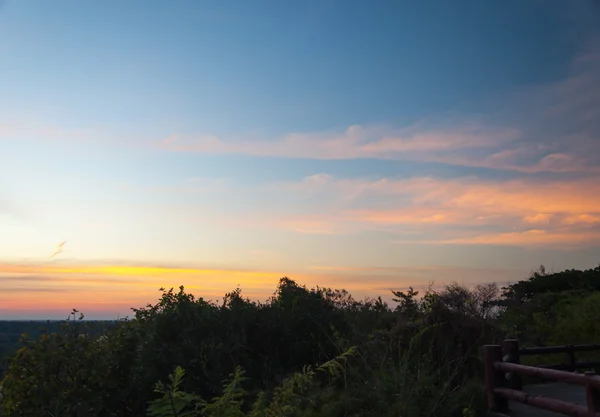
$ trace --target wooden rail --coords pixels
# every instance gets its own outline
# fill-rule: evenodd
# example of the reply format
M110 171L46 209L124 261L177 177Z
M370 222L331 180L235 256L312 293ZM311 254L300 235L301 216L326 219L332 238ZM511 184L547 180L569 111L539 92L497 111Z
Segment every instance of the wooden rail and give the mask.
M600 362L577 362L575 358L575 352L600 350L600 345L574 345L528 348L520 349L517 340L504 340L503 345L484 345L485 380L489 409L502 413L508 412L508 400L515 401L535 407L574 417L600 417L600 377L593 372L587 372L583 374L572 372L578 369L600 366ZM522 376L538 377L583 386L586 390L587 407L554 399L539 395L531 395L522 391ZM551 353L566 353L568 363L537 366L520 365L520 357L524 355L545 354Z

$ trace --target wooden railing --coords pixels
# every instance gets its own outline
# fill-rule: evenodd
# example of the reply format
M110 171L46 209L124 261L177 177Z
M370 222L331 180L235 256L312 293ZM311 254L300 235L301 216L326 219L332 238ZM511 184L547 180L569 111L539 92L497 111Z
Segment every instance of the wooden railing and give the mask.
M578 369L592 368L600 366L600 362L577 362L575 358L575 352L600 350L600 345L574 345L526 348L520 349L517 340L505 340L503 345L484 345L485 381L489 408L494 411L504 413L508 411L508 400L515 401L535 407L575 417L600 417L600 377L593 372L579 373L573 373ZM539 395L533 395L522 391L522 376L535 377L579 385L586 389L587 407ZM567 363L535 366L520 365L520 357L525 355L550 354L553 353L566 353Z

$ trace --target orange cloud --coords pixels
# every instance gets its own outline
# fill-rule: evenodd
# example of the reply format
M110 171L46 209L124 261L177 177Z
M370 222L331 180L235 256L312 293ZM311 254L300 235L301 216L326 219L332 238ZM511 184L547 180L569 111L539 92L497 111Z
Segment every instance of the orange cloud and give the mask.
M544 246L557 244L566 245L575 245L586 244L592 242L600 243L600 232L558 231L549 231L541 229L531 229L526 231L483 235L465 238L454 239L438 242L436 243L455 244L484 244L503 245L526 246Z
M363 180L339 180L326 176L320 176L318 181L303 181L289 185L295 194L299 188L317 190L322 203L327 209L318 215L313 214L298 218L292 223L281 222L281 226L305 232L320 233L345 233L366 230L383 229L393 232L399 226L416 230L427 230L440 236L447 234L447 226L482 228L482 237L476 241L482 244L511 240L516 245L533 243L557 243L562 240L572 243L591 241L597 237L597 230L580 230L580 227L600 225L600 181L591 179L551 182L536 180L482 180L475 178L446 179L418 178L403 180L380 179L371 181ZM491 238L487 237L485 227L506 228ZM372 202L367 208L356 209L350 208L355 202ZM547 233L543 236L528 232L531 224ZM377 202L384 198L386 208L377 208ZM521 230L513 235L515 226ZM574 227L564 230L565 224ZM279 184L285 191L286 184Z
M382 179L375 180L353 179L335 179L321 174L318 181L306 180L293 183L279 183L276 188L271 187L272 191L296 193L300 191L321 191L321 195L331 201L385 196L390 200L397 198L410 199L409 207L428 207L430 215L435 215L435 211L442 208L451 209L457 208L461 209L470 208L491 213L495 212L515 214L523 217L544 214L550 216L554 214L593 213L600 210L600 177L579 180L545 181L528 179L514 180L485 180L474 177L465 177L453 179L444 179L429 177L416 177L402 180Z
M552 216L551 214L543 213L536 213L538 214L529 215L524 217L523 220L525 223L538 224L548 224Z
M593 215L585 213L566 217L562 220L563 223L568 225L581 224L587 224L589 225L600 224L600 215Z
M364 219L379 222L441 222L459 219L475 219L482 216L504 215L517 216L529 223L547 222L555 215L573 216L580 215L590 223L596 218L588 213L600 212L600 182L593 180L567 181L548 183L523 180L501 181L485 181L468 178L449 180L424 178L396 181L388 181L385 192L389 195L396 194L410 199L406 206L396 210L378 211L374 210L356 211ZM381 182L377 181L375 189L381 186ZM365 188L362 183L358 187Z
M579 229L600 224L600 178L547 181L538 179L486 180L475 177L445 179L430 177L418 177L398 180L386 178L372 179L339 179L323 172L295 182L281 182L239 191L251 193L254 199L259 192L266 198L275 194L282 200L287 196L295 202L290 210L299 213L294 215L263 209L259 212L225 217L218 213L201 219L196 215L182 213L176 217L181 221L200 221L223 224L239 228L282 229L308 234L342 234L373 230L394 232L402 228L403 233L418 231L447 240L450 226L459 235L461 228L478 228L484 236L492 226L497 233L525 232L532 227L552 232L566 225L573 227L556 235L557 239L575 232L579 237L570 240L594 239L596 231ZM514 239L517 246L527 240Z
M504 180L489 180L473 177L447 179L430 177L417 177L405 179L380 178L376 179L339 179L325 173L318 173L294 182L281 182L244 189L228 188L227 192L246 193L253 198L269 198L275 195L281 200L288 198L295 202L283 213L276 208L262 208L260 212L247 212L234 217L215 212L200 217L191 211L178 213L177 221L221 224L236 228L281 229L307 234L342 234L369 231L380 231L410 233L419 232L415 242L426 235L438 241L448 240L451 229L457 238L466 237L465 230L479 230L483 237L492 229L496 233L524 232L533 228L546 230L558 239L562 236L573 242L595 239L596 230L582 230L600 224L600 177L546 181L536 178ZM514 239L514 245L526 244L530 239ZM578 238L567 238L570 233L577 234ZM556 240L544 239L550 244ZM482 237L481 245L488 241ZM567 231L564 226L571 226Z

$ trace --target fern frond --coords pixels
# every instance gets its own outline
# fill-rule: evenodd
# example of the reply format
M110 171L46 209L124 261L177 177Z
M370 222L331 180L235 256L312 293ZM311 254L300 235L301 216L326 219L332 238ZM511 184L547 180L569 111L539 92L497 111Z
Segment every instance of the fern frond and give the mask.
M191 417L196 416L196 412L190 409L194 403L201 402L201 400L198 396L180 391L179 388L185 375L184 369L178 366L173 373L169 375L170 384L165 384L161 382L157 383L154 391L162 395L162 397L154 400L149 403L148 410L148 415L152 417Z
M229 383L226 379L223 384L223 393L221 396L213 398L212 403L202 405L200 408L202 415L208 417L244 417L244 413L242 410L244 400L243 400L247 393L241 386L241 383L247 379L244 376L244 371L239 365L230 376Z

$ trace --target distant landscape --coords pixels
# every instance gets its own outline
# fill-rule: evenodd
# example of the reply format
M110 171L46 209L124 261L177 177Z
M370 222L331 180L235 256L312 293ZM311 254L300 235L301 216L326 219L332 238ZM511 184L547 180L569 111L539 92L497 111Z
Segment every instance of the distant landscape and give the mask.
M290 279L282 278L272 297L265 304L248 300L239 288L225 295L221 303L206 302L181 289L164 290L158 303L134 310L135 318L109 322L89 322L76 310L63 322L4 321L0 323L2 355L10 358L4 362L0 404L0 416L201 416L429 416L470 417L482 415L486 409L482 378L482 344L500 342L506 338L518 338L522 346L600 342L600 266L587 270L568 270L552 273L541 267L523 280L503 288L490 283L468 288L455 284L420 294L413 290L393 292L394 300L391 306L379 299L354 300L347 291L317 287L309 289ZM29 334L18 341L21 332Z
M29 339L37 340L43 334L50 334L60 332L64 322L59 320L0 320L0 357L2 360L0 363L0 376L6 371L7 360L5 359L15 355L20 345L19 341L25 333ZM84 325L84 331L93 335L100 329L109 329L116 321L86 321Z

